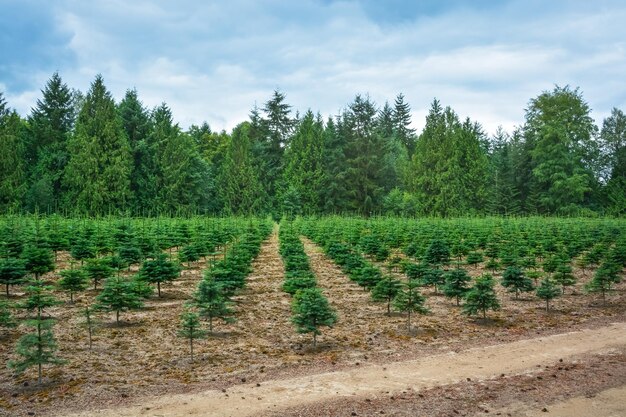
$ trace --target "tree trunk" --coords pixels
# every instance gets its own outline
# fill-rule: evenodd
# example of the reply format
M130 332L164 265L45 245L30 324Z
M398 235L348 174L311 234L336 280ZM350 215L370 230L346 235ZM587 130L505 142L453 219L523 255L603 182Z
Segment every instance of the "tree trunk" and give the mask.
M160 281L157 282L158 295L159 299L161 296L160 285Z
M549 312L549 299L546 299L546 311Z
M191 361L192 363L194 359L193 352L193 335L191 332L190 343L190 349L191 357Z
M313 348L315 351L316 347L316 336L317 336L316 332L313 332Z
M408 313L408 317L407 324L409 335L411 331L411 309L409 308Z
M209 318L209 329L210 333L213 333L213 318L211 315Z
M119 319L120 311L118 310L116 310L116 323L120 324L119 323Z
M8 299L10 295L9 292L9 285L7 282L6 287L6 295Z
M391 299L388 299L387 308L387 316L390 316L390 307Z
M74 292L70 291L70 303L73 304L74 302L73 297L73 293Z
M42 348L41 325L41 312L42 311L38 310L37 332L38 338L38 343L37 347L38 353L38 384L41 385L42 383L42 365L41 361L42 353Z

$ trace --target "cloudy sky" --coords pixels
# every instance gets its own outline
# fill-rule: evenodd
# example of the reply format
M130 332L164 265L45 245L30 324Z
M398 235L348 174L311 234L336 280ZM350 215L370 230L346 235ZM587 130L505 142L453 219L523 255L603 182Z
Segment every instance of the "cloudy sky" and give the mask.
M118 101L128 88L136 87L143 102L150 107L166 102L183 128L207 120L214 130L229 129L246 118L255 103L262 105L276 88L284 92L294 109L319 111L324 115L336 114L352 100L356 93L368 94L379 106L402 92L412 107L415 127L422 128L427 110L434 97L453 107L462 117L470 116L492 133L499 124L509 129L523 122L524 111L529 99L557 85L579 86L599 123L614 107L626 108L626 3L622 0L470 0L358 1L302 0L157 1L133 0L0 0L0 86L11 106L25 116L34 105L46 80L56 70L71 87L86 91L95 75L100 73Z

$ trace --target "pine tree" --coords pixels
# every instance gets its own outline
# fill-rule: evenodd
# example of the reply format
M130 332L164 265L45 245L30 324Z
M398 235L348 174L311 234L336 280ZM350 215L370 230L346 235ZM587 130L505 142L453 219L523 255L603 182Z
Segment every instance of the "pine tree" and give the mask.
M34 311L37 313L37 317L41 317L45 309L59 304L58 300L51 294L52 287L46 285L40 280L34 280L29 283L25 290L26 292L27 299L19 304L18 307L30 311Z
M292 321L295 326L298 333L313 333L313 348L316 349L317 336L321 334L320 327L324 326L331 327L337 322L337 315L333 308L329 305L328 301L319 288L310 288L297 291L293 299L292 306Z
M344 212L347 208L347 203L346 199L347 193L346 185L345 181L347 168L347 164L345 152L345 142L340 135L339 132L343 130L341 122L335 123L332 118L328 118L324 132L324 146L323 171L324 185L321 192L324 212L329 213L336 214Z
M178 336L188 339L190 346L190 353L191 361L193 362L194 351L193 344L194 340L206 338L207 334L201 327L201 325L198 314L194 312L187 309L181 315L181 321L179 327Z
M467 272L467 271L461 268L456 268L445 274L445 283L443 288L443 292L446 297L456 297L456 305L459 306L461 298L464 298L469 289L467 285L471 280L471 278Z
M156 283L157 285L158 296L161 297L161 293L160 286L162 282L170 282L179 277L181 269L180 266L168 260L166 254L159 254L154 260L146 260L143 264L138 274L140 279L150 283Z
M409 334L411 331L411 317L412 313L426 314L430 311L424 306L426 299L420 292L417 284L410 280L408 283L403 286L404 288L398 293L394 299L393 304L394 309L398 311L407 313L407 327Z
M21 259L9 258L0 258L0 284L6 285L6 293L7 299L10 295L9 290L9 286L23 283L27 272L24 263Z
M28 272L34 274L36 279L39 279L40 275L53 271L55 266L54 261L53 253L46 247L39 245L36 243L26 246L22 254L22 258L24 261L24 266Z
M569 262L564 260L558 259L558 263L556 267L555 271L552 277L557 284L561 285L563 295L565 292L565 287L575 285L577 281L575 277L572 272L572 268Z
M537 297L541 299L546 301L546 311L549 312L550 308L550 301L560 295L560 291L553 280L547 277L542 280L540 285L537 287L536 292Z
M519 299L519 292L529 292L534 290L534 288L531 279L526 276L522 270L522 269L516 266L510 266L506 268L503 274L501 283L503 287L507 288L509 292L515 292L515 299Z
M42 91L42 99L39 99L29 118L30 128L30 151L32 160L30 166L30 186L27 196L27 207L31 210L35 210L47 212L59 209L63 196L62 176L69 158L67 144L74 124L75 114L75 97L71 90L62 80L58 73L54 73Z
M104 258L92 258L94 259L89 259L83 269L85 272L87 277L92 281L94 285L94 290L96 290L99 282L104 281L109 278L113 275L113 270L110 264L110 259Z
M62 278L58 282L58 287L62 290L69 292L70 296L70 303L74 302L73 296L75 292L79 292L85 290L87 286L88 277L85 271L81 269L70 269L68 270L64 270L59 273Z
M494 290L494 286L495 284L492 276L488 274L485 274L476 279L474 286L467 293L465 297L466 302L463 307L463 312L468 315L476 315L481 311L484 319L486 317L487 310L492 310L496 311L501 308Z
M609 261L603 263L596 271L592 280L586 284L585 288L588 292L595 293L601 293L603 304L606 304L606 295L611 289L612 285L620 281L619 272L621 271L621 267L615 263Z
M286 189L286 193L298 193L301 207L303 212L309 214L317 213L320 208L320 196L322 192L323 180L323 152L324 130L323 123L319 116L317 117L309 110L300 121L285 153L285 166L283 183Z
M263 190L258 175L259 172L254 165L251 152L250 141L248 134L251 127L248 123L244 123L237 126L233 131L230 143L226 153L223 170L221 174L220 183L221 188L220 193L226 205L226 210L233 214L248 214L256 212L262 208L263 200Z
M410 127L411 123L411 109L409 104L404 101L404 94L398 94L395 99L393 113L392 112L393 128L393 134L404 146L410 158L414 154L416 145L416 137L415 130Z
M102 77L98 74L84 100L76 122L74 133L68 144L70 158L64 174L64 182L67 189L67 209L83 212L99 214L126 210L130 197L130 179L132 163L132 155L128 140L111 94L106 88Z
M117 277L106 279L102 292L96 298L96 309L104 311L116 311L116 323L119 323L120 312L139 309L144 306L134 286L133 282Z
M87 329L88 335L89 350L92 351L93 339L93 335L96 329L99 325L99 321L94 317L93 311L90 307L86 307L84 311L84 318L83 327Z
M55 354L58 348L52 330L53 321L49 319L45 320L39 316L34 320L29 320L27 324L35 328L37 332L24 334L18 341L15 350L17 355L21 356L21 360L9 361L8 366L21 374L27 369L33 366L37 366L38 370L38 382L41 386L42 380L42 369L43 365L58 365L66 362L58 358Z
M2 92L0 92L0 212L18 211L21 207L26 189L26 157L25 134L26 128L23 121L15 111L10 111L7 107Z
M216 318L222 319L224 322L229 323L234 321L233 314L231 307L232 302L224 295L220 286L215 280L205 278L199 282L198 288L193 297L193 304L199 311L200 316L209 321L209 332L213 334L213 320Z
M387 315L390 315L391 311L391 302L397 295L401 289L402 285L400 281L391 277L387 276L378 282L373 288L371 294L373 301L387 302Z
M609 214L618 216L626 214L626 117L621 109L614 108L610 116L603 121L600 137L600 144L601 148L604 152L603 159L604 176L609 177L603 192Z
M16 324L11 312L11 306L5 301L3 299L0 303L0 328L15 328Z

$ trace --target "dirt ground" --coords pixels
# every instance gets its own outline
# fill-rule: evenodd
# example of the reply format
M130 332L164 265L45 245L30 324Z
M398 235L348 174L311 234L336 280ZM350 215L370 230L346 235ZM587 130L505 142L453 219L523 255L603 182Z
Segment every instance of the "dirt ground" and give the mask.
M67 303L49 310L49 314L57 320L54 330L59 343L59 356L69 361L66 365L44 369L44 387L35 387L36 375L34 370L18 377L6 368L0 369L0 416L43 415L65 415L77 410L88 411L120 407L147 402L154 397L226 389L242 383L254 384L365 366L413 359L435 354L459 352L468 348L499 344L587 328L599 328L613 322L626 322L625 283L620 284L605 308L594 295L582 294L582 285L593 273L584 274L574 268L580 282L563 297L554 301L554 312L546 313L542 302L530 297L516 301L507 293L498 288L503 310L490 314L489 320L475 320L463 316L453 302L426 290L427 305L433 313L416 318L417 334L407 335L405 318L399 315L386 316L384 305L372 302L368 293L352 282L315 245L305 239L305 247L320 286L338 312L339 321L333 329L324 329L316 352L310 348L310 336L296 334L290 320L290 297L281 291L283 267L278 251L278 238L275 232L264 242L245 290L236 298L237 322L233 324L217 323L215 335L195 345L196 359L192 364L189 359L187 343L175 335L183 305L190 298L207 265L206 261L194 262L175 283L162 286L163 297L150 299L143 310L122 314L122 325L115 325L113 314L102 314L99 318L102 324L95 337L93 350L89 352L86 332L82 327L81 310L92 302L97 292L92 290L79 294L74 305ZM0 339L0 357L4 363L11 357L14 344L24 328ZM66 268L68 256L62 253L58 269ZM480 267L469 269L473 276L481 272ZM19 301L22 297L18 292L10 301ZM56 274L49 274L46 279L56 281ZM66 300L66 294L59 294L59 298Z

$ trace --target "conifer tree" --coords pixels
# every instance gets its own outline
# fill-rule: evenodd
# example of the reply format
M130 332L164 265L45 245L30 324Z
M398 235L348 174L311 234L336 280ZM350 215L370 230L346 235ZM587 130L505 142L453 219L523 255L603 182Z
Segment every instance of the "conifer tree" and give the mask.
M394 310L407 313L407 327L409 334L411 331L411 317L412 313L426 314L430 311L424 306L426 300L419 290L419 286L414 282L410 280L395 297L393 303Z
M180 266L168 260L166 254L159 254L154 260L146 260L143 264L138 275L140 279L150 283L156 283L157 285L158 296L161 297L161 293L160 286L162 282L170 282L178 278L181 270Z
M6 293L7 299L10 295L9 290L9 286L24 283L27 271L26 271L24 262L20 259L12 258L0 258L0 284L6 285Z
M132 155L128 140L111 94L105 87L102 76L98 75L92 84L84 100L75 125L75 130L68 144L70 158L64 174L64 182L67 189L67 209L83 212L100 214L125 210L130 199L130 179L132 163Z
M402 285L400 281L389 276L387 276L380 280L373 288L371 294L373 300L376 301L387 302L387 315L390 315L391 311L391 302L397 295L400 292Z
M40 275L53 271L55 266L52 252L46 247L40 244L38 245L35 241L35 244L31 244L26 246L22 254L22 258L24 261L24 266L28 272L34 274L35 278L39 279Z
M42 98L38 100L29 118L30 128L30 152L32 160L30 171L30 187L27 194L27 207L32 210L42 211L46 212L59 209L63 196L62 177L69 158L67 147L69 138L73 127L75 116L75 102L74 95L68 86L62 80L59 74L55 72L46 84L42 92Z
M178 334L181 337L188 339L190 347L190 354L191 360L193 363L194 353L194 340L206 338L207 332L202 329L198 314L188 309L181 314L181 319Z
M553 280L547 277L542 280L540 285L537 287L536 292L537 297L541 299L546 301L546 311L549 312L550 308L550 301L560 295L560 291Z
M464 298L465 294L469 291L469 287L467 285L471 280L471 278L465 269L460 268L456 268L445 274L445 283L443 288L443 292L446 297L456 297L456 305L459 306L461 298Z
M326 124L324 132L324 146L323 171L324 185L321 192L323 205L323 212L328 213L337 214L342 212L347 209L347 205L346 198L347 192L345 180L347 168L345 149L346 144L338 132L343 130L341 121L335 122L333 118L329 118Z
M102 291L96 298L96 309L104 311L116 311L116 323L119 323L120 312L139 309L144 305L132 282L119 277L113 277L106 280Z
M586 284L585 288L588 292L601 294L603 302L606 306L606 294L610 291L612 286L620 280L619 274L621 267L615 263L610 261L604 261L596 271L592 280Z
M24 138L26 128L23 121L15 111L10 111L7 107L2 92L0 92L0 212L5 212L16 211L21 208L26 190L26 161L27 151Z
M561 285L563 295L567 286L571 286L575 285L577 281L575 277L572 272L572 268L569 262L558 258L556 269L552 277L557 284Z
M1 300L0 303L0 328L14 328L16 325L16 323L11 312L11 307L7 301Z
M493 278L490 274L483 274L481 277L477 278L473 287L467 293L465 297L466 302L463 306L463 312L468 315L476 315L481 311L484 319L486 317L487 310L493 310L495 311L501 308L494 290L494 286L495 284Z
M506 268L503 274L501 283L503 287L507 288L509 292L515 292L515 299L519 299L519 292L529 292L534 290L534 288L531 279L526 276L522 270L522 269L516 266L510 266Z
M83 269L87 277L93 282L94 286L94 290L96 290L99 282L104 281L113 275L113 270L110 264L110 259L104 258L94 258L88 260Z
M70 303L74 303L74 293L82 291L86 289L87 285L88 277L85 271L81 269L71 269L65 270L59 272L62 278L58 282L59 288L70 293Z
M398 94L395 99L393 113L392 112L393 128L393 134L404 146L408 153L408 156L411 157L415 151L416 141L416 137L415 130L410 127L411 123L411 109L409 104L405 102L403 94Z
M202 279L199 284L197 291L194 293L193 304L199 311L200 316L209 321L209 332L213 334L213 319L218 318L227 323L233 322L234 318L232 317L234 313L231 308L232 303L222 292L220 285L214 279Z
M320 327L324 326L331 327L336 323L337 317L336 313L329 304L327 299L318 287L299 290L295 295L292 302L292 321L295 326L298 333L313 333L313 348L316 349L317 336L321 334Z

